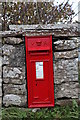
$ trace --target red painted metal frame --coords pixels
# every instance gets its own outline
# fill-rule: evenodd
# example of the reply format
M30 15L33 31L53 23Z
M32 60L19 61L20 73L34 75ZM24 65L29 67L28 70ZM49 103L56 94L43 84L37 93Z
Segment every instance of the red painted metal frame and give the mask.
M37 36L33 37L35 36L29 37L25 36L26 55L27 72L27 80L28 96L28 106L29 108L42 107L53 107L54 105L54 83L53 66L53 62L52 45L52 36ZM42 79L37 79L36 76L36 71L35 62L43 62L43 68L44 78Z

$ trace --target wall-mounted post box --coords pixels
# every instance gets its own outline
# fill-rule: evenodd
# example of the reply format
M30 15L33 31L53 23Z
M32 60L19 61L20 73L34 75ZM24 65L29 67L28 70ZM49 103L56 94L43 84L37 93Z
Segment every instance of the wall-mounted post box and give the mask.
M52 46L52 36L43 36L29 37L25 36L26 53L27 72L27 79L28 95L28 106L29 108L38 107L53 107L54 105L54 85L53 68L53 63Z

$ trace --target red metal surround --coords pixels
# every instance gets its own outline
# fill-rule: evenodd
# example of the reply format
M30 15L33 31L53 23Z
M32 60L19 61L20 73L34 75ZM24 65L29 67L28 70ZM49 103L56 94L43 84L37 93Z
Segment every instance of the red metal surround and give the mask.
M52 36L41 36L29 37L25 36L26 53L27 72L27 79L28 95L28 106L29 108L42 107L53 107L54 105L54 82L53 78L54 80L53 71L53 63L52 46Z

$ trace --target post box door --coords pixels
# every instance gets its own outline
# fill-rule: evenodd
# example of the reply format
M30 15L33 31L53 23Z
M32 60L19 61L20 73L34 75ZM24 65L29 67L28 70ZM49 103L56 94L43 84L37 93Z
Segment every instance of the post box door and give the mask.
M48 50L46 49L47 50L32 52L34 51L26 52L28 53L27 56L27 76L28 92L28 107L47 107L54 106L54 87L53 83L54 85L53 80L53 67L52 54L49 50L48 48ZM50 47L51 46L47 47L50 48ZM27 43L26 44L27 46Z

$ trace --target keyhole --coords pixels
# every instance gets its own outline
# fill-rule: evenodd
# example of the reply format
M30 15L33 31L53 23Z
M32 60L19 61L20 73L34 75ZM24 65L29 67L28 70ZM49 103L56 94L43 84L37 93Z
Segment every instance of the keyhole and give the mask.
M36 85L37 87L37 84Z

